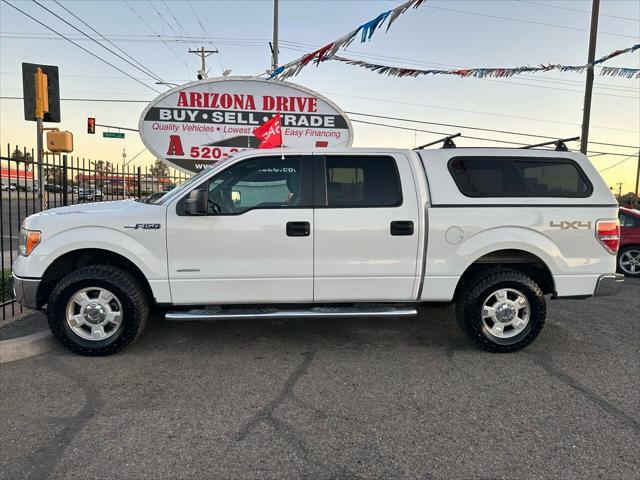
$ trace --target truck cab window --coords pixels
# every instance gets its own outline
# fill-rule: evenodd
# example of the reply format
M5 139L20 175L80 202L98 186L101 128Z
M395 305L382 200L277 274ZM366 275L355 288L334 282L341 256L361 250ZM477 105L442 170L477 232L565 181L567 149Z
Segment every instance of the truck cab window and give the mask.
M288 208L301 206L301 191L302 187L301 176L301 158L287 158L283 160L279 157L252 159L233 166L210 181L208 185L208 214L241 214L251 209L262 208Z
M327 199L329 207L390 207L402 205L402 196L397 168L393 157L351 156L326 156Z
M461 193L469 197L574 197L578 198L587 197L591 194L592 187L584 173L576 163L568 159L556 159L517 157L455 157L448 162L449 170Z

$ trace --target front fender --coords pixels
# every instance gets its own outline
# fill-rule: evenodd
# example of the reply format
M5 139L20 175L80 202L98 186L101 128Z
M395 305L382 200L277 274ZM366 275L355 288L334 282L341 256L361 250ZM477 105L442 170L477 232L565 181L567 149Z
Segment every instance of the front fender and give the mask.
M166 250L166 238L164 234L156 230L134 230L136 236L109 227L87 226L78 226L47 236L45 231L41 242L28 257L19 257L14 264L13 269L18 276L29 278L41 278L49 266L57 259L63 255L77 250L88 249L100 249L110 251L119 254L133 262L143 273L148 280L161 279L167 279Z

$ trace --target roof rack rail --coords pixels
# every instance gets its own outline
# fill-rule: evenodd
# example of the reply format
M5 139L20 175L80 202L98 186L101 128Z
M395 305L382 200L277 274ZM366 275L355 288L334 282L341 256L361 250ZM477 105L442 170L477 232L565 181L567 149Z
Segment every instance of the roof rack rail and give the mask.
M555 151L565 151L563 152L569 151L567 147L565 142L576 141L581 138L577 135L576 137L554 140L537 144L530 145L521 147L519 148L525 149L529 149L544 146L551 145L555 145Z
M414 148L413 150L419 150L436 144L443 143L442 148L456 148L456 146L452 139L459 137L463 134L457 133L440 139Z

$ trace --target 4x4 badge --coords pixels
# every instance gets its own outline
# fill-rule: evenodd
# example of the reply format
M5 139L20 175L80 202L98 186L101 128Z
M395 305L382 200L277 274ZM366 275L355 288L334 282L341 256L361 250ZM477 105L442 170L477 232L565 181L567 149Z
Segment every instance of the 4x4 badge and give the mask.
M552 228L559 228L564 230L573 229L591 229L592 222L590 221L585 222L577 221L560 221L558 222L550 221L549 225L551 229Z
M133 229L144 229L151 230L160 229L161 225L157 223L137 223L139 224L132 225L128 225L124 226L124 228Z

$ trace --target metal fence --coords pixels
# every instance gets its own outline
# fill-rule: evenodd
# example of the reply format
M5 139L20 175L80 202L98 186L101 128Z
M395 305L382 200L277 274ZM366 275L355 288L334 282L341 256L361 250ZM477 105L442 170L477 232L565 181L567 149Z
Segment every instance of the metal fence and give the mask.
M18 241L21 224L27 216L47 209L87 202L136 199L152 195L160 195L172 189L189 178L187 174L171 169L162 169L146 166L127 165L77 156L45 153L42 163L37 161L34 149L7 145L6 154L0 152L0 180L1 184L0 213L0 248L2 252L0 285L1 315L2 320L22 313L22 307L15 301L11 284L11 266L18 253Z

